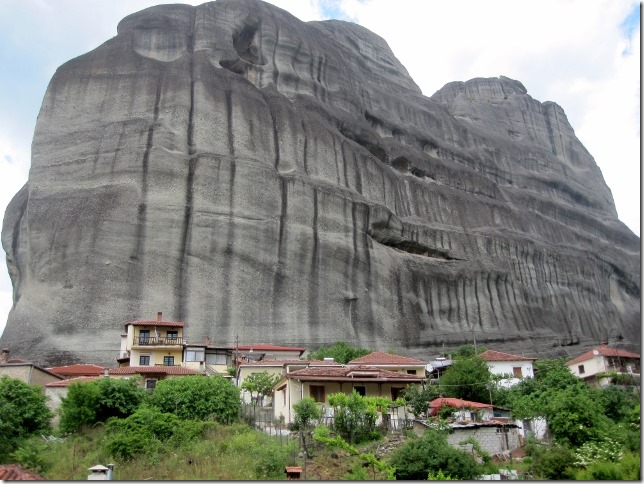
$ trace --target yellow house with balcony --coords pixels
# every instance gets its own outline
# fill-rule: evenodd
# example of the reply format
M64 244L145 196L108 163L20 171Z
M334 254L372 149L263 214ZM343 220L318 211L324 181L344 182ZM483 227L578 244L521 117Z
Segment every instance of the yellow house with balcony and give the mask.
M163 321L162 312L158 312L156 320L140 320L128 322L124 325L125 331L121 336L121 348L118 360L121 366L139 366L143 367L152 366L181 366L183 359L184 335L184 322Z

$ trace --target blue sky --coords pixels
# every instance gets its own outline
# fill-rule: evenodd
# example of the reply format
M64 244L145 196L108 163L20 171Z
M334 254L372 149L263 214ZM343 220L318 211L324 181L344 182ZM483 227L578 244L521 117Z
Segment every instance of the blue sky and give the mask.
M641 207L640 196L640 3L632 0L491 0L483 2L479 0L313 0L270 0L304 21L338 18L359 23L384 38L425 94L429 96L448 82L503 75L522 81L532 97L540 101L554 101L563 107L578 137L595 158L614 197L620 219L639 236ZM0 190L0 210L4 213L5 206L26 180L29 168L31 140L41 102L50 79L59 65L94 48L115 35L118 21L128 14L159 3L177 3L181 0L0 0ZM11 287L5 266L0 268L0 332L4 327L11 302ZM189 1L193 6L204 2Z

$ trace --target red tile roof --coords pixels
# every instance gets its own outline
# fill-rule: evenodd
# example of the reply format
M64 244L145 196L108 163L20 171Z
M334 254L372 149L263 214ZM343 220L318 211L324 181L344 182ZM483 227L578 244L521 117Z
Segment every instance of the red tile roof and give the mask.
M425 362L421 360L404 356L396 355L383 352L373 352L369 354L353 360L348 363L350 365L390 365L394 366L415 365L413 366L420 365L425 366Z
M468 401L456 398L449 398L441 397L433 400L428 404L430 408L439 408L445 406L453 407L458 408L486 408L490 409L494 406L490 404L485 404L477 402Z
M100 378L99 376L82 376L63 380L46 384L45 387L67 387L74 383L82 383L96 380Z
M171 322L167 321L147 320L138 320L129 322L124 325L126 328L128 325L139 326L146 326L167 327L184 327L184 322Z
M246 345L235 347L230 348L233 349L237 349L241 351L250 351L250 350L263 352L264 351L287 351L298 352L302 353L307 349L305 348L281 346L261 343L260 344L250 345Z
M47 368L47 370L62 376L70 376L77 375L82 376L101 375L104 371L105 368L97 365L91 364L76 364L72 365L68 365L56 367Z
M640 355L623 350L614 348L611 348L606 345L600 345L586 352L567 362L566 365L570 365L578 363L584 361L592 359L597 356L631 358L640 359Z
M20 465L16 464L10 464L8 465L0 465L0 480L4 481L15 480L46 480L45 478L31 471L24 469Z
M536 358L525 357L497 351L493 350L488 350L478 355L485 361L491 362L494 361L535 361Z
M299 380L342 381L377 381L420 382L425 377L385 370L372 366L354 365L350 366L338 365L332 365L328 366L310 366L304 369L294 371L287 374L287 377Z
M324 366L333 365L340 366L340 364L334 361L308 360L284 359L280 360L262 360L251 362L244 363L240 364L240 367L253 366L269 366L282 367L286 365L295 365L318 366Z
M128 367L109 368L109 375L150 374L181 375L195 375L200 373L199 371L188 368L177 366L132 366Z

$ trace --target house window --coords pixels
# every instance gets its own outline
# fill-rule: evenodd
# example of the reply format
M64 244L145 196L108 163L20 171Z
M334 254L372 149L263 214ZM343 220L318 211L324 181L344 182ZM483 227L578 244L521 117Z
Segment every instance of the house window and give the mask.
M202 349L189 349L191 350L186 350L186 361L193 362L200 362L204 361L204 350Z
M148 330L140 330L139 335L139 344L141 345L145 345L149 344L150 335L150 331Z
M314 385L310 385L309 389L310 393L310 396L315 402L322 403L325 401L325 390L324 386Z
M416 372L416 370L409 370L408 368L407 373L408 374L414 375L418 374Z
M167 339L172 340L177 340L178 338L178 331L167 331Z
M585 372L585 370L584 365L580 365L579 364L578 369L579 374L584 374Z
M149 366L150 364L150 356L148 355L141 355L139 359L139 365L142 366Z
M163 363L164 366L174 366L174 356L164 356Z
M522 368L520 367L513 367L513 376L516 378L522 378Z
M150 393L156 388L156 386L157 380L153 379L147 379L145 382L145 386L147 391Z
M359 395L364 396L366 395L366 387L364 386L355 386L354 385L353 390L359 394Z
M393 388L392 386L391 391L391 396L392 400L396 400L397 398L402 397L403 388Z
M207 364L218 365L227 365L227 351L210 351L206 353L206 360L205 360Z

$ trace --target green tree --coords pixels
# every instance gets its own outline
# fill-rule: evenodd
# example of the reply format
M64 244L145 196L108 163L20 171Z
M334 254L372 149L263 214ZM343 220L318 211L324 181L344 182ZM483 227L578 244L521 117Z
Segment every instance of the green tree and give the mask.
M344 342L337 342L336 344L321 347L316 351L310 352L308 356L309 359L322 360L325 358L333 358L337 363L345 364L354 359L356 359L366 355L372 352L371 350L355 347L352 346Z
M535 378L523 380L509 391L510 406L514 417L520 419L545 418L553 437L560 443L577 447L587 441L600 439L604 437L610 426L610 421L604 414L598 391L590 387L570 372L562 360L543 360L535 362Z
M139 407L146 397L145 390L140 387L138 379L123 379L101 378L95 381L74 383L69 386L67 395L62 401L60 409L61 413L60 427L63 432L74 432L85 426L92 425L98 422L105 422L111 417L123 418L129 416Z
M472 455L465 451L454 448L448 444L446 435L441 431L434 429L427 429L422 437L410 438L392 454L390 464L394 467L397 480L425 480L429 474L435 475L440 472L445 477L449 477L453 479L471 480L482 472L482 466L478 464Z
M305 397L295 404L293 406L295 417L294 422L297 428L304 430L310 428L310 427L314 421L320 418L320 408L312 397Z
M231 423L238 419L241 405L239 391L231 382L220 376L205 377L200 375L192 376L178 377L160 381L150 399L150 403L164 412L172 413L185 420L213 420L223 423Z
M21 440L37 433L49 431L52 414L46 403L46 398L39 387L33 386L5 375L0 378L0 462L4 461L8 455L10 450L15 448Z
M330 406L334 407L333 430L345 439L351 444L374 440L380 437L379 433L376 431L375 424L377 417L376 404L376 400L371 401L354 391L349 395L342 393L337 393L329 395L328 401Z
M486 362L478 356L473 356L466 358L456 359L453 363L444 373L439 380L438 386L442 395L446 397L453 397L476 402L490 402L490 391L493 383L493 379Z
M249 392L252 398L254 394L261 405L263 402L263 398L271 394L274 386L281 377L278 375L271 375L266 371L258 373L254 373L248 376L243 382L240 388Z
M404 389L404 398L408 406L411 407L412 411L416 417L422 418L427 416L428 410L428 403L440 396L440 393L436 385L423 384L425 385L411 385Z

